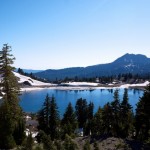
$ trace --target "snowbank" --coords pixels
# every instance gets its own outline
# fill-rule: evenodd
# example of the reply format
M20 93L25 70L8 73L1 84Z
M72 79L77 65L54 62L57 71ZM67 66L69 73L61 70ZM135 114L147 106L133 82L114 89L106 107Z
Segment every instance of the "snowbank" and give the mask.
M33 86L53 86L53 84L41 82L42 81L38 81L26 76L20 74L15 72L13 72L15 76L19 78L19 81L17 82L22 83L26 81L27 81Z
M68 86L98 86L100 84L96 83L84 82L70 82L66 83L61 83L61 85Z
M21 90L22 92L29 91L42 90L46 88L43 87L31 87L27 88L21 88Z
M133 84L125 84L120 86L120 88L124 88L135 87L143 87L147 86L150 82L148 81L143 82L145 83Z
M92 90L90 91L97 89L108 89L123 88L138 87L143 87L147 86L150 82L148 81L145 82L140 84L125 84L118 87L119 86L115 87L117 86L110 87L112 86L108 87L100 86L99 87L97 83L93 83L79 82L71 82L68 84L69 83L64 84L64 83L60 86L53 86L42 88L44 87L37 87L23 88L20 90L24 91L28 91L39 90L48 89L61 90L72 91L77 90L81 91L82 90ZM74 84L71 84L72 83Z

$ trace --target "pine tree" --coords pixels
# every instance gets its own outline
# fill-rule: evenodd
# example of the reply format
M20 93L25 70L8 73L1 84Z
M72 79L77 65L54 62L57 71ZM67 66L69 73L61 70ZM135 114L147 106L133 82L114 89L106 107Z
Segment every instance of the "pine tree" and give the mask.
M11 49L11 47L6 44L5 43L1 51L0 52L0 74L2 78L1 83L1 91L4 93L2 99L3 101L1 106L0 107L0 122L1 120L0 127L0 148L13 148L15 145L15 140L19 140L18 139L14 139L13 135L14 133L15 127L18 126L19 120L23 118L23 115L21 109L19 105L19 100L18 96L20 91L19 90L19 86L16 78L13 72L15 68L13 67L12 66L13 63L15 59L11 53L10 55Z
M114 93L114 99L111 103L112 113L112 120L113 118L112 125L112 133L115 137L116 136L118 135L120 131L119 127L120 117L120 102L119 98L118 89L116 89Z
M91 102L88 104L88 114L87 118L88 120L92 120L93 118L94 105L93 102L89 101Z
M15 129L13 135L13 136L15 140L17 145L21 145L25 138L25 131L24 133L25 129L25 124L23 118L19 120L17 126L16 124Z
M45 116L43 108L40 110L39 109L38 116L37 114L39 124L38 127L39 130L43 130L45 132L47 131L44 129L47 129L46 125L47 126L45 122Z
M143 95L140 99L137 105L135 120L136 118L136 128L137 138L143 141L146 140L150 139L150 133L149 135L150 127L150 85L148 85L145 90Z
M103 126L103 130L104 134L108 134L108 135L112 134L112 128L113 118L112 109L110 103L109 102L105 105L104 105L102 113Z
M46 134L50 134L52 140L53 140L58 137L59 120L59 116L57 104L56 105L55 98L53 97L49 97L48 93L47 95L44 102L42 109L38 112L39 129L44 131Z
M127 137L128 136L130 131L132 127L133 122L132 115L133 117L132 110L132 106L129 104L128 99L128 90L126 89L124 90L123 101L121 102L120 109L121 109L120 112L120 121L121 119L120 124L121 131L120 135L124 137Z
M54 97L52 96L51 100L50 101L50 114L49 119L50 133L51 139L53 140L59 137L59 121L60 123L58 108Z
M92 128L92 124L93 114L94 106L93 102L90 102L87 107L87 118L85 130L85 135L87 135L91 134L91 131L93 127Z
M21 73L19 74L24 75L25 74L23 70L24 69L18 68L18 73Z
M75 108L76 110L76 114L78 122L79 128L83 128L87 120L87 101L84 99L81 98L77 100Z
M11 47L6 44L5 43L1 52L0 50L0 72L3 78L1 83L2 87L2 92L4 92L3 100L6 101L7 101L11 108L12 112L13 115L14 113L14 117L17 118L19 114L18 111L20 111L20 108L18 104L19 100L18 95L20 91L18 84L17 79L13 73L13 72L15 68L11 66L13 63L15 58L9 53L11 52L10 48Z
M13 137L14 124L13 121L11 114L11 111L9 106L8 103L4 102L3 102L0 107L0 149L9 149L13 148L16 144L15 145L15 141Z
M71 104L72 103L69 103L66 109L66 113L65 111L62 121L61 125L62 123L62 127L64 131L64 134L68 134L69 136L74 133L74 132L77 127L77 122L76 118L75 113Z
M98 136L103 134L103 112L102 108L99 107L98 111L96 112L92 121L92 135Z
M44 118L44 122L45 126L43 130L46 132L44 133L48 133L46 134L50 133L50 124L49 126L50 122L49 120L50 114L50 98L48 94L47 93L43 107Z

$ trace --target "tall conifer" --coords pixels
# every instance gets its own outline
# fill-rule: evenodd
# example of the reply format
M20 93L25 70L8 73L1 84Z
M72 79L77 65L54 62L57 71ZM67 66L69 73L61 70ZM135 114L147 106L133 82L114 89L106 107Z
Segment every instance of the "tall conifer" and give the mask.
M120 115L120 107L119 92L117 88L114 93L114 99L111 103L112 113L112 120L113 118L112 125L112 134L115 136L119 134L119 129Z
M65 134L68 134L69 136L74 133L74 132L77 127L77 122L76 118L75 113L71 104L72 103L69 103L64 114L62 121L62 126Z
M143 95L140 99L140 100L137 105L136 114L136 128L137 138L144 141L145 140L149 140L150 142L150 83L145 90Z
M13 67L12 66L14 62L15 59L11 53L10 55L11 49L11 47L7 45L9 44L4 44L2 49L0 52L0 75L2 79L1 82L1 92L3 93L2 100L3 101L1 106L0 107L0 134L0 148L6 149L11 148L12 148L16 145L14 144L19 142L17 141L21 139L16 138L12 137L14 136L14 132L19 123L23 118L20 106L19 105L19 100L18 95L20 91L19 90L19 86L16 78L13 72L15 68Z
M59 120L60 122L58 109L55 99L53 95L50 101L50 114L49 118L50 132L51 139L53 140L59 137Z
M132 110L132 106L129 104L128 99L128 90L126 89L124 90L123 101L121 102L120 109L120 124L119 122L121 130L121 131L120 135L124 137L127 137L129 134L129 132L132 126L133 122L132 116L133 118Z
M88 117L87 110L88 110L87 103L86 99L83 99L81 98L77 100L75 108L76 110L76 114L79 126L79 128L83 128L87 120L87 115Z

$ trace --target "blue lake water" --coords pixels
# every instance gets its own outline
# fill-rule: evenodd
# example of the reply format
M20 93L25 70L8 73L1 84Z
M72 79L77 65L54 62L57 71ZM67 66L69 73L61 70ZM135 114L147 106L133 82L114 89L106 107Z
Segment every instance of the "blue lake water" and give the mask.
M101 90L102 89L98 89L91 91L87 90L77 91L78 90L71 91L48 89L42 89L44 90L29 91L23 92L21 96L20 97L20 104L23 110L23 111L28 112L34 112L34 113L40 110L42 106L44 101L47 94L49 94L50 98L53 95L55 97L58 107L61 116L62 116L69 102L71 102L73 106L75 106L77 99L82 98L87 100L87 102L88 102L92 101L94 104L94 111L95 113L100 105L102 107L108 102L114 101L113 100L114 89L108 89L110 90L105 89ZM137 102L139 101L139 96L140 98L143 94L143 91L139 90L131 89L128 90L129 103L132 105L133 109L134 110L135 110ZM119 89L120 102L121 100L122 102L123 92L124 94L124 89Z

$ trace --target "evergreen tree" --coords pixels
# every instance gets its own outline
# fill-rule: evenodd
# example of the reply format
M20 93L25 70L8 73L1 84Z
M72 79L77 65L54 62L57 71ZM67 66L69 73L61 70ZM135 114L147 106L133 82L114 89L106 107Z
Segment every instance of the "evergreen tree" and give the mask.
M75 108L76 110L76 114L79 126L79 128L83 128L87 120L87 101L84 99L81 98L77 100Z
M88 105L88 114L87 118L88 120L92 120L93 118L93 114L94 106L93 102L90 102Z
M58 137L59 119L59 115L57 105L55 101L55 98L53 97L49 97L48 94L47 95L44 102L42 109L39 111L38 116L39 126L38 128L42 130L47 134L50 134L51 139L53 140Z
M15 127L15 129L13 135L17 145L21 145L25 138L25 131L24 133L25 129L25 124L23 118L19 120L18 123Z
M15 145L15 141L13 137L14 124L13 121L11 114L11 111L9 106L8 103L4 102L3 102L0 107L0 149L9 149L13 148L16 144Z
M112 134L115 136L119 135L120 130L119 126L120 120L120 102L119 98L118 89L116 89L114 93L114 99L111 103L112 113Z
M54 97L52 96L51 100L50 101L50 114L49 119L50 133L51 139L54 140L54 139L59 137L59 120L60 122L58 108Z
M101 109L100 106L97 112L96 112L92 121L92 135L98 136L103 134L103 117L102 119L103 115L102 113L103 113L102 107Z
M109 134L107 135L112 134L112 126L113 118L112 109L110 103L109 102L105 105L104 105L102 113L103 126L103 130L104 134Z
M127 137L128 136L132 126L133 122L132 115L133 117L132 112L132 106L129 104L128 99L128 90L126 89L124 90L123 101L121 102L120 109L121 107L120 114L120 121L121 119L120 124L121 131L120 135L124 137Z
M66 109L66 113L65 111L62 121L62 123L61 123L63 127L64 133L64 134L68 134L69 136L74 133L74 132L77 127L77 122L73 108L71 104L72 103L69 103Z
M49 122L50 112L50 98L48 94L47 93L43 107L44 118L44 122L45 126L44 129L45 133L47 133L48 134L50 129L50 125L49 127L50 121Z
M15 59L11 53L10 55L11 49L11 47L6 44L5 43L1 51L0 52L0 76L2 77L1 84L1 90L4 94L2 98L3 101L1 106L0 107L0 122L1 120L0 127L0 148L4 148L2 149L9 148L13 148L15 145L15 140L19 140L18 139L14 139L13 134L14 136L15 127L18 126L19 120L23 118L23 115L21 109L19 105L19 100L18 95L20 91L19 90L19 86L16 78L13 72L15 68L13 67L12 66L13 63Z
M87 118L86 125L85 129L86 127L85 132L86 136L87 135L91 134L91 131L93 127L92 128L92 124L93 114L94 106L93 102L91 102L88 104L87 111Z
M15 120L20 114L20 108L18 104L19 100L18 96L20 91L17 79L14 74L13 72L15 68L11 66L13 63L15 58L9 53L11 52L10 48L11 47L6 44L5 43L1 52L0 50L0 72L2 76L2 80L1 82L2 88L2 92L4 92L3 99L5 101L7 101L10 106L11 112Z
M39 130L43 130L45 133L46 130L44 129L47 129L45 121L45 116L43 108L38 112L38 116L37 114L39 124L38 127Z
M148 140L150 137L149 130L150 132L150 85L148 85L145 90L143 95L140 99L137 105L135 120L136 118L136 128L137 138L143 141L146 140Z
M19 68L18 69L18 73L21 73L19 74L24 75L24 73L23 69Z

